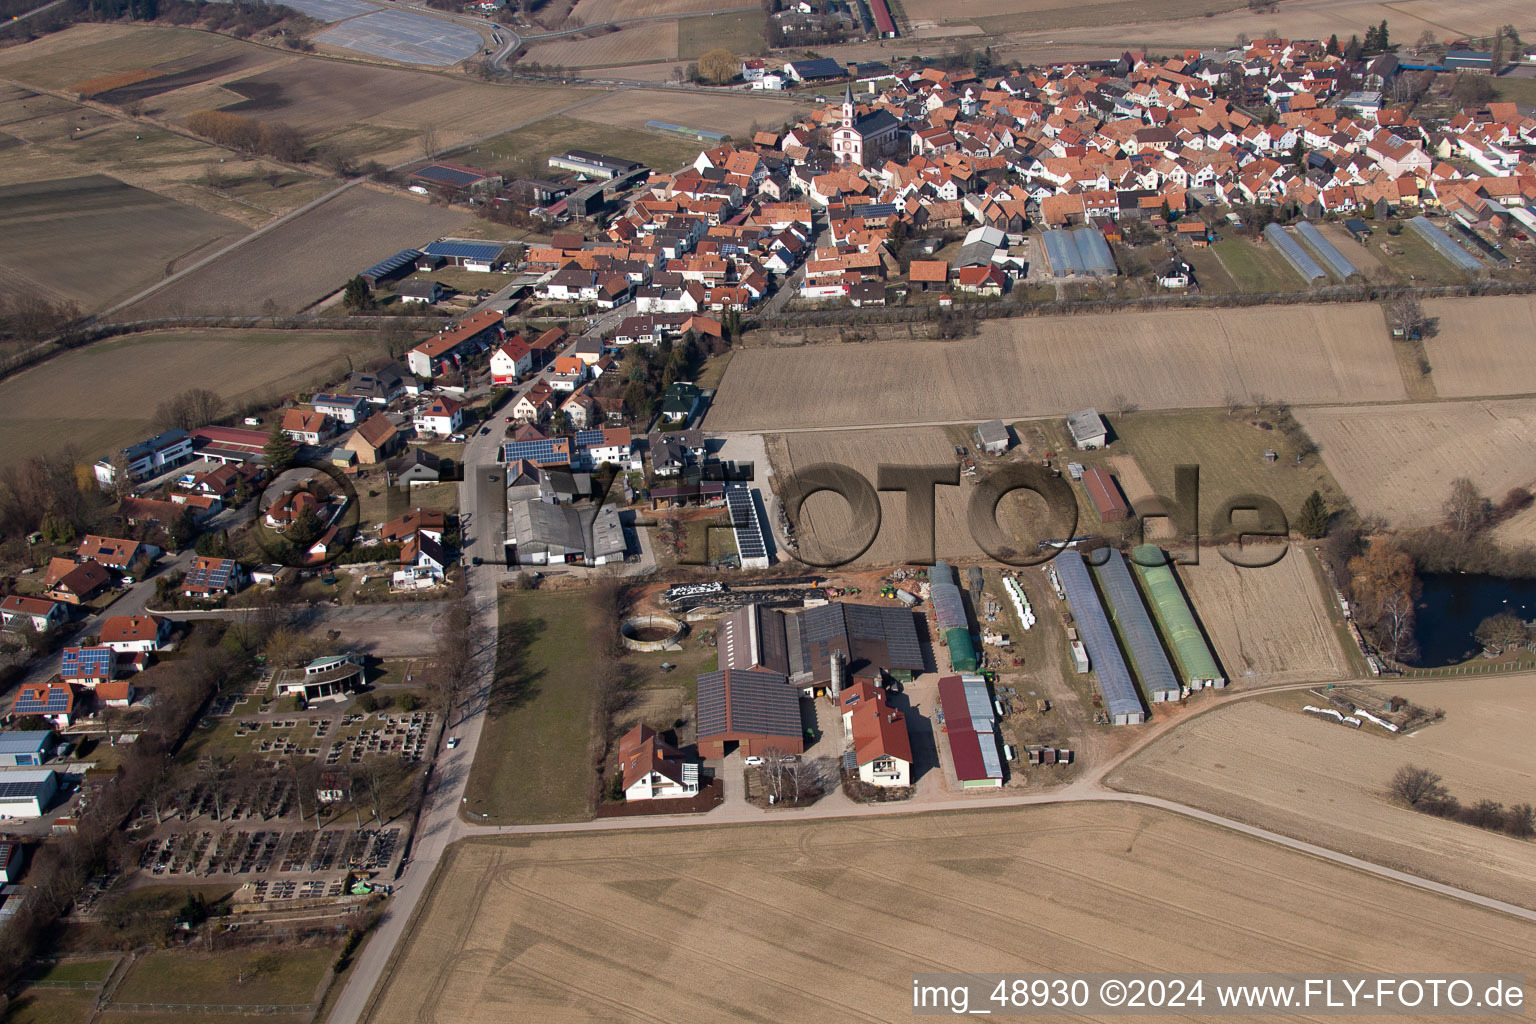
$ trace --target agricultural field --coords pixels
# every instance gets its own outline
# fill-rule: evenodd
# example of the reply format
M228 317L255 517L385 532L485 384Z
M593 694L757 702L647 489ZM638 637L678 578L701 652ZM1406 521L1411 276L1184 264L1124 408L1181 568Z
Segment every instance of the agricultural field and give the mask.
M584 25L593 26L617 19L645 18L671 14L684 15L715 9L721 6L719 0L577 0L570 16Z
M519 173L535 175L548 172L547 159L568 149L577 148L640 161L657 170L672 170L691 162L701 149L700 144L681 137L611 125L599 125L567 115L555 115L484 141L472 147L450 154L449 159L461 161L494 173Z
M262 1004L297 1007L315 1002L318 988L336 956L336 950L328 945L269 951L246 949L213 954L166 950L153 952L137 961L111 996L114 1002L131 1003L183 1002L190 998L216 1005Z
M583 820L591 818L597 778L592 771L594 674L579 653L593 650L595 621L584 589L543 593L505 593L500 598L498 666L484 729L466 787L464 810L471 820L496 824Z
M353 275L404 248L418 246L451 233L466 217L465 213L359 185L191 273L162 290L118 312L119 320L190 314L255 315L269 312L274 305L279 313L294 313L334 293ZM345 241L344 252L337 249Z
M767 53L764 37L765 19L761 10L749 10L729 14L700 15L679 20L676 55L681 58L694 59L713 49L723 48L737 55Z
M1124 401L1143 409L1221 407L1261 395L1273 402L1392 401L1406 397L1379 306L1346 304L1005 319L983 322L978 337L952 342L925 341L744 349L736 354L707 420L713 430L771 429L788 423L815 428L883 424L969 422L1062 414L1091 404L1107 410Z
M547 1019L630 1018L832 1021L904 1019L911 1013L911 974L921 971L1215 970L1234 971L1293 962L1337 965L1363 972L1454 970L1523 971L1536 930L1533 925L1149 808L1094 804L714 828L708 826L460 842L446 853L401 952L364 1016L370 1024L501 1021L510 1005ZM666 935L663 959L612 956L616 940L644 944ZM1220 864L1221 870L1176 870L1203 864Z
M575 35L555 38L548 42L539 42L529 47L523 58L523 62L577 68L606 67L646 59L669 60L678 58L678 21L651 21L626 26L615 31L588 36Z
M1128 451L1145 474L1154 494L1174 498L1174 467L1190 464L1200 467L1200 508L1206 521L1231 497L1255 493L1274 499L1288 515L1293 515L1312 491L1317 489L1335 510L1345 502L1345 497L1318 455L1307 455L1298 463L1295 445L1271 424L1269 412L1255 414L1252 406L1246 406L1235 416L1224 410L1165 413L1137 413L1109 418L1118 440L1107 449L1121 456ZM1264 460L1265 450L1274 450L1278 456L1273 464Z
M659 120L684 127L722 132L740 138L747 138L753 124L776 130L782 124L796 119L804 110L783 100L757 94L738 93L710 96L708 104L702 104L697 97L689 95L647 94L645 103L636 103L632 92L620 92L585 105L570 113L579 120L640 130L651 120ZM697 149L703 144L689 143Z
M0 219L7 227L0 235L0 285L70 300L87 310L96 309L131 295L176 269L179 262L237 238L247 231L243 225L101 175L0 186Z
M1276 564L1262 568L1238 568L1210 549L1201 551L1199 565L1180 565L1175 568L1231 685L1264 684L1341 679L1355 674L1350 659L1346 656L1327 596L1312 557L1303 547L1293 547Z
M1372 408L1344 406L1297 410L1297 417L1318 445L1327 467L1361 514L1381 516L1395 526L1424 526L1439 521L1451 479L1466 475L1496 502L1512 488L1536 483L1536 470L1528 459L1532 444L1536 442L1536 399L1500 400L1443 402Z
M345 369L345 357L366 358L373 354L375 342L370 333L323 331L270 332L190 330L134 335L71 350L0 382L0 433L6 440L0 462L9 462L72 444L84 461L92 461L114 448L140 440L152 431L151 417L157 405L190 386L213 389L234 408L250 401L267 401L287 391L322 381ZM68 429L61 429L60 409L68 413Z
M1424 342L1437 392L1441 397L1460 398L1494 395L1536 393L1536 363L1530 356L1531 339L1536 336L1536 296L1492 296L1471 300L1430 300L1424 304L1425 314L1437 322L1437 332Z
M1258 700L1239 702L1181 724L1121 766L1107 779L1113 788L1151 794L1209 810L1369 860L1525 906L1536 907L1536 844L1421 814L1389 802L1386 791L1393 773L1404 764L1427 767L1443 776L1450 791L1466 802L1487 798L1507 803L1531 802L1528 729L1520 710L1532 680L1526 679L1481 679L1419 685L1405 682L1390 683L1390 692L1447 712L1445 720L1405 737L1393 737L1367 723L1358 731Z

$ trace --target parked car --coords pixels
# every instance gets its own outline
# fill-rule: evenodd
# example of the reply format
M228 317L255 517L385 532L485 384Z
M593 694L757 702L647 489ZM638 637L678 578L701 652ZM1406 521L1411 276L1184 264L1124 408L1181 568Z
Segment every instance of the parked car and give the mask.
M456 737L450 737L447 742L447 746L450 750L456 748L460 743L460 738Z
M750 755L744 758L744 763L749 766L755 766L764 764L765 760L762 756Z

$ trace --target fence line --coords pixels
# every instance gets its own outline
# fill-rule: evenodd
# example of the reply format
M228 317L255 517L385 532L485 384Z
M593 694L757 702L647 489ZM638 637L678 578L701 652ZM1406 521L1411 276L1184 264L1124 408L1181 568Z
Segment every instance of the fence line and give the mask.
M312 1013L316 1008L315 1004L201 1004L179 1003L128 1003L113 1001L106 1008L113 1012L138 1013L182 1013L267 1015Z
M1495 674L1507 672L1536 670L1536 662L1514 661L1516 662L1496 662L1469 663L1439 668L1403 668L1399 670L1401 678L1446 678L1458 676Z

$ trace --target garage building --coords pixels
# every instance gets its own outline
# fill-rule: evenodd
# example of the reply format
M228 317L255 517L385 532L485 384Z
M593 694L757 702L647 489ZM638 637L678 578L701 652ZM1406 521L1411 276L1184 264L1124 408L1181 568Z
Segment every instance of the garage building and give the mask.
M42 815L52 802L58 791L57 773L50 769L11 769L0 771L0 815L18 818L34 818Z

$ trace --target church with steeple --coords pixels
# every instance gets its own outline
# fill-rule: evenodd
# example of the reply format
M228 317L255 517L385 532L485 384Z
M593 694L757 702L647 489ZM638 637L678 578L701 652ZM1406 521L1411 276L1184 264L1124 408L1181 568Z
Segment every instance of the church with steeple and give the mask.
M861 115L857 113L850 85L845 87L841 123L832 133L832 147L834 156L839 160L866 167L877 160L894 152L900 127L900 121L886 110Z

